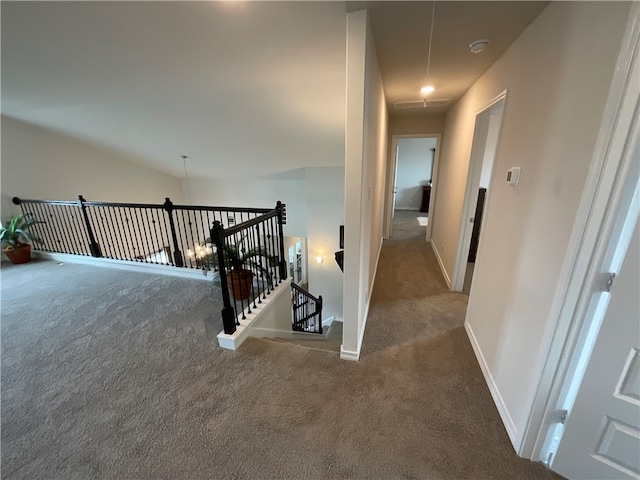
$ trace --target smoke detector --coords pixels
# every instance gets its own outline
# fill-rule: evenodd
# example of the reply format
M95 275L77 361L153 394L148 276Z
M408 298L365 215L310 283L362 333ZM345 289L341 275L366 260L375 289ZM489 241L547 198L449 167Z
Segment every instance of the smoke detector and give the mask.
M469 45L470 51L475 54L480 53L486 50L487 47L490 42L490 40L486 39L480 39L482 40L477 40L473 42Z

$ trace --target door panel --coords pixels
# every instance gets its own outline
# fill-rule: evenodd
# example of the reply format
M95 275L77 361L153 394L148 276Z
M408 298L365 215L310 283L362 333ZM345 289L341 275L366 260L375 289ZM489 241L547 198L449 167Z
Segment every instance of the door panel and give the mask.
M552 469L569 479L640 479L640 247L639 226L637 221L633 235L619 273L614 282L607 307L573 407L567 419L563 436L552 464Z

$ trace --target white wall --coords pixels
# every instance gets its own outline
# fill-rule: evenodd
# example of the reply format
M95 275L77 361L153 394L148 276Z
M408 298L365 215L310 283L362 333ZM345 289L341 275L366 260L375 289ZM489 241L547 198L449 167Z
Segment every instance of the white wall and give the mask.
M463 198L476 113L504 90L508 90L504 113L504 124L492 175L492 192L488 198L466 321L467 329L507 430L516 449L520 445L546 353L540 348L557 282L589 166L630 3L594 2L552 2L503 55L468 91L447 115L438 182L436 223L433 227L433 244L440 252L445 268L452 272L461 219ZM521 166L520 184L515 188L507 186L502 179L511 166Z
M340 225L344 225L344 187L345 179L344 168L340 167L306 168L307 218L307 239L309 291L316 296L323 295L323 320L332 317L343 318L343 274L335 260L334 254L339 250L339 239ZM318 264L315 259L319 254L324 257L324 263Z
M383 235L383 219L388 126L388 118L382 82L373 38L366 11L357 11L347 15L347 107L345 183L345 232L344 319L342 358L357 360L363 336L371 291L373 283Z
M432 166L433 162L433 153L432 149L436 147L436 138L408 138L398 140L398 155L396 177L395 185L397 189L396 204L396 209L403 210L419 210L421 203L423 186L428 184L431 179Z
M285 235L307 237L307 212L305 172L302 168L285 175L281 175L277 178L270 177L252 178L189 178L189 188L191 192L191 198L194 205L233 206L240 207L273 208L278 200L286 204L287 210L287 223L283 229Z
M16 211L10 200L14 196L37 199L75 200L80 193L89 201L145 202L162 204L168 196L177 204L183 201L181 180L140 165L115 152L88 142L4 116L1 119L2 147L2 217Z
M394 115L390 112L388 120L388 144L391 145L391 137L394 135L412 135L439 134L444 130L445 114L416 114Z

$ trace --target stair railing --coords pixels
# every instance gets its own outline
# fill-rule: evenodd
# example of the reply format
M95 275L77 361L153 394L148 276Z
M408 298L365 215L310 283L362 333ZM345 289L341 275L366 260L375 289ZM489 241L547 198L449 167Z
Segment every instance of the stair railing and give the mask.
M291 283L292 293L292 331L323 334L322 323L322 305L323 303L322 296L316 297L312 295L306 290L294 283Z
M222 313L224 332L231 335L235 332L240 319L244 319L261 305L279 284L288 278L284 253L284 245L283 226L286 221L286 211L284 203L277 202L275 209L266 212L254 218L232 227L225 227L220 221L215 221L210 231L210 238L217 256L217 267L219 274L223 299L223 308Z

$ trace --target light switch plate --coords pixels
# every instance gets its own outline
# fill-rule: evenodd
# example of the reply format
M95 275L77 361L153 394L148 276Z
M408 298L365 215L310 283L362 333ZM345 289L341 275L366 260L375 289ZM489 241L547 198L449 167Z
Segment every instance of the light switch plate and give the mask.
M507 184L511 185L509 186L514 186L518 185L520 173L520 167L512 167L507 171L506 180Z

